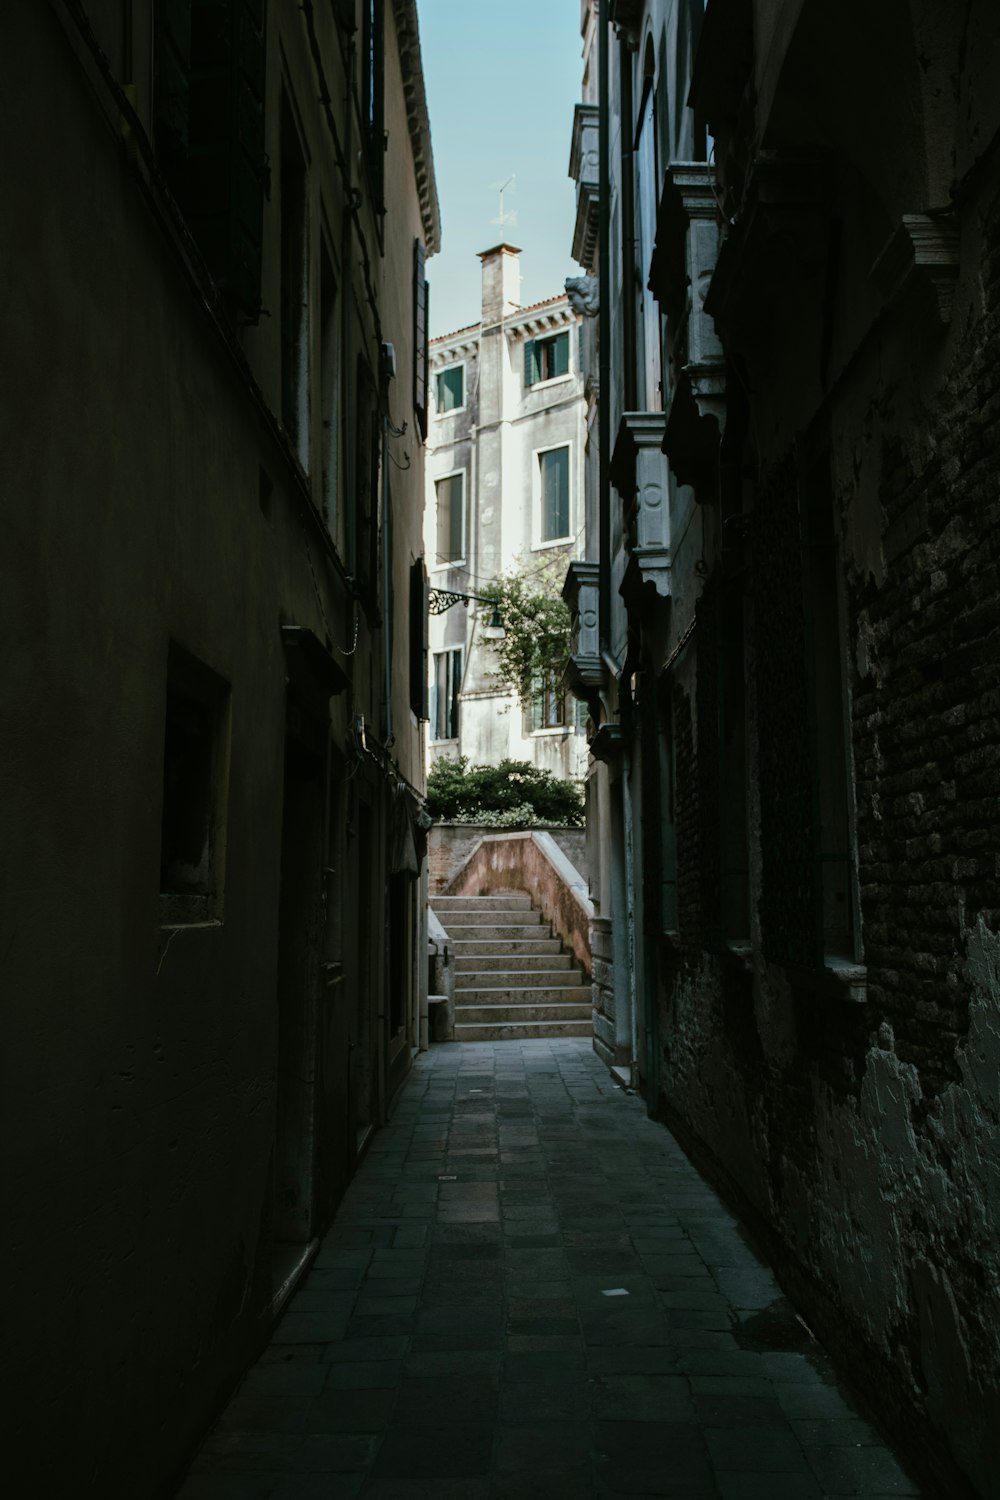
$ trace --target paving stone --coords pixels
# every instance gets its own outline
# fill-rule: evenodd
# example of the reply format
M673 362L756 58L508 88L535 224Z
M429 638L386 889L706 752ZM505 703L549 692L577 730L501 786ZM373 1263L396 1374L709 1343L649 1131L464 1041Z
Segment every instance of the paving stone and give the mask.
M908 1496L920 1493L838 1386L819 1346L747 1349L755 1318L780 1296L771 1275L663 1127L648 1121L639 1101L618 1091L583 1039L438 1047L418 1058L393 1123L379 1134L343 1202L338 1219L265 1349L199 1454L177 1500L561 1500L633 1495L721 1500L841 1500L848 1496Z

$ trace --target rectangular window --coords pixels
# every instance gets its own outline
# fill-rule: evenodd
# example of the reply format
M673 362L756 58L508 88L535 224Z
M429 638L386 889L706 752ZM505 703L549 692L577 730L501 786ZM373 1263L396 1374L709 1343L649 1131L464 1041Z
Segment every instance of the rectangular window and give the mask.
M385 136L384 125L384 55L383 0L365 0L363 12L362 59L362 115L365 133L365 153L370 179L373 199L378 209L383 207Z
M437 541L436 560L438 564L452 563L464 558L464 473L460 472L435 481L437 516Z
M569 374L569 330L548 337L527 341L525 345L525 367L524 382L526 387Z
M645 411L662 410L663 400L661 385L661 324L659 306L648 284L650 264L655 246L656 231L658 171L656 133L656 96L650 79L642 99L634 155L636 174L636 192L638 199L639 308L642 330L642 365L640 381L645 393Z
M747 811L746 707L743 605L742 590L736 588L722 606L719 672L720 813L720 885L722 937L729 942L744 942L749 936L749 889Z
M438 415L442 415L465 406L464 385L465 365L457 364L437 373L435 379L435 398Z
M327 525L337 541L338 516L340 367L339 305L335 275L326 245L322 248L320 300L321 331L320 370L322 424L321 437L322 506Z
M565 727L566 723L566 696L564 688L555 669L551 669L543 678L536 681L531 703L531 732L551 728Z
M180 648L172 644L168 659L165 714L160 871L160 918L163 925L175 926L221 919L224 866L224 810L228 768L228 684Z
M461 684L462 651L456 649L434 654L434 668L432 718L432 738L436 740L458 739L459 734L459 695Z
M355 404L354 499L352 533L349 546L349 565L359 591L369 605L374 605L378 575L379 489L380 480L381 428L375 382L364 355L358 355L354 395Z
M659 865L660 887L660 923L663 933L676 933L678 928L675 759L673 720L670 702L668 679L662 692L657 739L659 815L660 827Z
M254 322L260 315L263 202L269 175L264 142L265 56L265 8L262 0L164 0L154 6L153 62L155 143L160 164L209 269L233 311Z
M309 333L308 198L306 165L289 99L283 95L281 110L281 336L282 420L297 459L305 472L309 472Z
M561 447L539 453L541 522L540 529L540 539L543 543L568 537L570 532L569 515L569 447Z
M857 959L852 804L848 763L848 721L843 665L838 556L833 499L827 460L807 475L801 496L804 531L805 598L814 786L814 856L818 914L817 926L824 956Z

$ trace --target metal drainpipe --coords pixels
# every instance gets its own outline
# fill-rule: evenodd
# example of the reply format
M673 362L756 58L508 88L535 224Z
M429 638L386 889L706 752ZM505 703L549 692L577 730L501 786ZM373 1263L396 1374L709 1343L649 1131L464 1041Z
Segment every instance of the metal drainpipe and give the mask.
M391 609L392 592L391 587L391 573L393 557L392 546L393 539L389 469L387 418L382 419L382 503L383 525L382 537L383 563L383 596L382 625L384 668L385 718L385 746L388 750L394 743L392 701L392 677L393 623ZM388 391L384 399L388 402Z
M627 739L623 746L622 791L623 805L626 903L626 955L630 1016L630 1084L635 1090L638 1080L638 1004L636 964L635 919L635 882L633 838L634 830L631 784L632 764L632 749Z
M347 390L355 389L352 369L352 315L353 297L351 276L353 243L351 201L354 195L352 158L353 86L357 47L352 36L347 48L347 77L346 81L344 158L350 176L344 187L348 199L343 217L341 283L340 287L342 331L342 385ZM357 609L356 589L357 585L357 541L354 510L355 424L350 421L350 402L341 402L344 420L344 462L343 513L345 550L353 585L352 596L352 616Z
M602 653L610 648L610 593L611 575L610 476L611 347L610 204L609 40L608 0L598 0L599 118L599 398L599 643Z

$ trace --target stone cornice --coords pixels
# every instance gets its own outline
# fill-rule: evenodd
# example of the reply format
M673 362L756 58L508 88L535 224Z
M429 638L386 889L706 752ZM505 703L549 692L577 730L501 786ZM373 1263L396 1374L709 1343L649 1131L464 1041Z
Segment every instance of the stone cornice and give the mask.
M440 214L421 56L416 0L393 0L393 6L409 132L412 146L425 242L428 255L433 255L441 248Z

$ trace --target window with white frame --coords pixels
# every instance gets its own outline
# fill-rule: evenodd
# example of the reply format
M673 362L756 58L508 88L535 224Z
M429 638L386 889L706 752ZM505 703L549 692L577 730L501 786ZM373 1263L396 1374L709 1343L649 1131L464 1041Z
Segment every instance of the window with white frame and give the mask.
M570 533L570 499L569 495L570 451L568 445L538 452L540 517L539 538L542 543L568 538Z
M437 521L436 542L436 562L440 565L456 562L464 558L464 510L464 472L458 472L435 480Z
M435 378L435 397L437 413L440 416L463 408L465 404L465 365L456 363L437 372Z
M461 648L434 653L431 716L432 739L437 740L448 740L457 739L459 735L459 697L462 673L462 653Z
M530 726L532 733L547 729L564 727L567 723L566 712L566 693L556 668L551 668L534 680L530 708Z
M569 373L569 331L565 330L550 336L525 342L525 361L524 384L528 387L564 376Z

